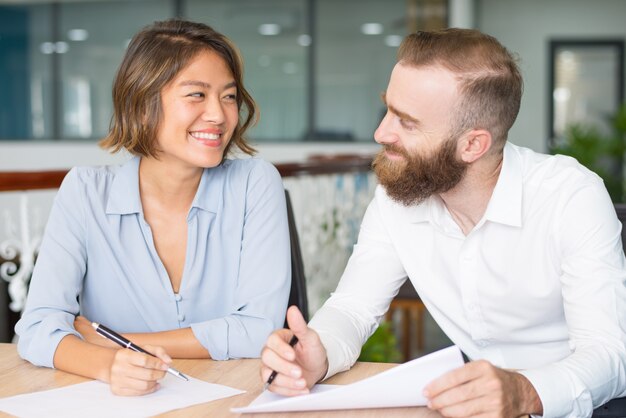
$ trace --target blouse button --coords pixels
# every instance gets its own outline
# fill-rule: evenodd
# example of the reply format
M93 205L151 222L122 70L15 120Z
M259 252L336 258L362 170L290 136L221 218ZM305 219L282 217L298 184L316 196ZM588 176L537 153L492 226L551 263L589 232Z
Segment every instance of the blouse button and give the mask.
M179 302L182 300L182 296L179 294L175 294L175 299L178 303Z
M185 320L185 315L181 313L181 314L178 315L178 321L181 322Z

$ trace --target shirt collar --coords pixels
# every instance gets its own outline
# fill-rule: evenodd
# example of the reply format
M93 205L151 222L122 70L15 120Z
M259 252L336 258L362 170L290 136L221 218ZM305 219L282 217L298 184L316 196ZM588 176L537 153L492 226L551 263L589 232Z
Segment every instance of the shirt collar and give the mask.
M523 189L522 166L521 159L514 146L507 142L504 146L502 167L498 179L487 208L484 218L490 221L517 227L522 227L522 195Z
M136 213L142 213L142 207L139 189L139 165L141 157L136 156L118 168L112 183L106 209L106 214L117 214L122 215ZM222 176L224 172L223 169L224 164L221 164L214 168L204 170L200 182L199 186L191 206L201 210L210 212L217 213L221 199L216 198L216 196L221 196L223 192L220 187L221 182L217 181L212 181L212 177Z
M197 191L191 206L192 208L196 208L207 212L218 213L219 206L222 199L217 197L224 195L224 191L220 186L224 183L221 181L214 181L219 177L223 176L225 171L224 167L227 163L227 159L223 163L213 168L204 169Z
M139 167L140 157L135 156L116 170L114 179L111 184L111 188L107 203L106 214L124 214L141 213L142 209L139 190L139 175L138 171Z
M495 187L488 205L484 218L486 220L518 227L522 225L522 174L521 159L514 146L507 142L504 147L502 167ZM434 221L439 224L447 211L444 204L438 196L431 196L422 203L411 208L410 222L423 222Z

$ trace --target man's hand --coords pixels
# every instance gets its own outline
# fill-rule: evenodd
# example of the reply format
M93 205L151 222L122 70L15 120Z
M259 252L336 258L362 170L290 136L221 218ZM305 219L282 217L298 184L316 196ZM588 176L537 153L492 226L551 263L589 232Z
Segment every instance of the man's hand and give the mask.
M281 395L290 396L309 393L309 389L316 383L324 377L328 369L327 355L318 335L315 331L309 328L297 307L293 306L288 309L287 316L287 321L290 329L283 329L276 331L269 337L261 355L262 365L260 371L261 379L265 384L273 370L278 373L268 390ZM292 348L288 343L294 333L298 339L298 343Z
M428 384L424 390L424 396L429 400L428 407L437 411L445 417L517 417L521 415L530 414L542 415L543 409L541 402L533 386L523 375L516 372L501 369L484 360L467 363L462 367L447 373Z

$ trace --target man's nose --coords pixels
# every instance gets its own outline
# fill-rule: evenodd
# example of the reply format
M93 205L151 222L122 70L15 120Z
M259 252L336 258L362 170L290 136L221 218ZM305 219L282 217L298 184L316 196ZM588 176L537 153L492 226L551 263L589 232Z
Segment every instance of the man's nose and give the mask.
M394 143L398 141L398 137L396 133L391 128L391 116L390 112L387 112L377 128L374 133L374 137L376 141L380 144L390 144Z

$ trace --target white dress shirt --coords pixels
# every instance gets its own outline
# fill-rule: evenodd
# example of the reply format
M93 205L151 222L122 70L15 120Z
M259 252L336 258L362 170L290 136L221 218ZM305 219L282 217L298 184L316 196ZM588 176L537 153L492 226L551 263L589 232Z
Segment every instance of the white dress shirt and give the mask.
M407 276L437 323L452 341L472 359L486 359L500 367L520 370L532 383L541 399L546 417L590 416L594 408L626 392L626 269L620 234L621 225L601 179L569 157L544 155L507 143L501 172L484 216L466 237L453 219L440 198L434 196L419 205L406 207L391 200L380 185L364 217L358 241L336 291L309 323L320 335L328 353L329 376L349 368L356 361L362 345L376 328Z

